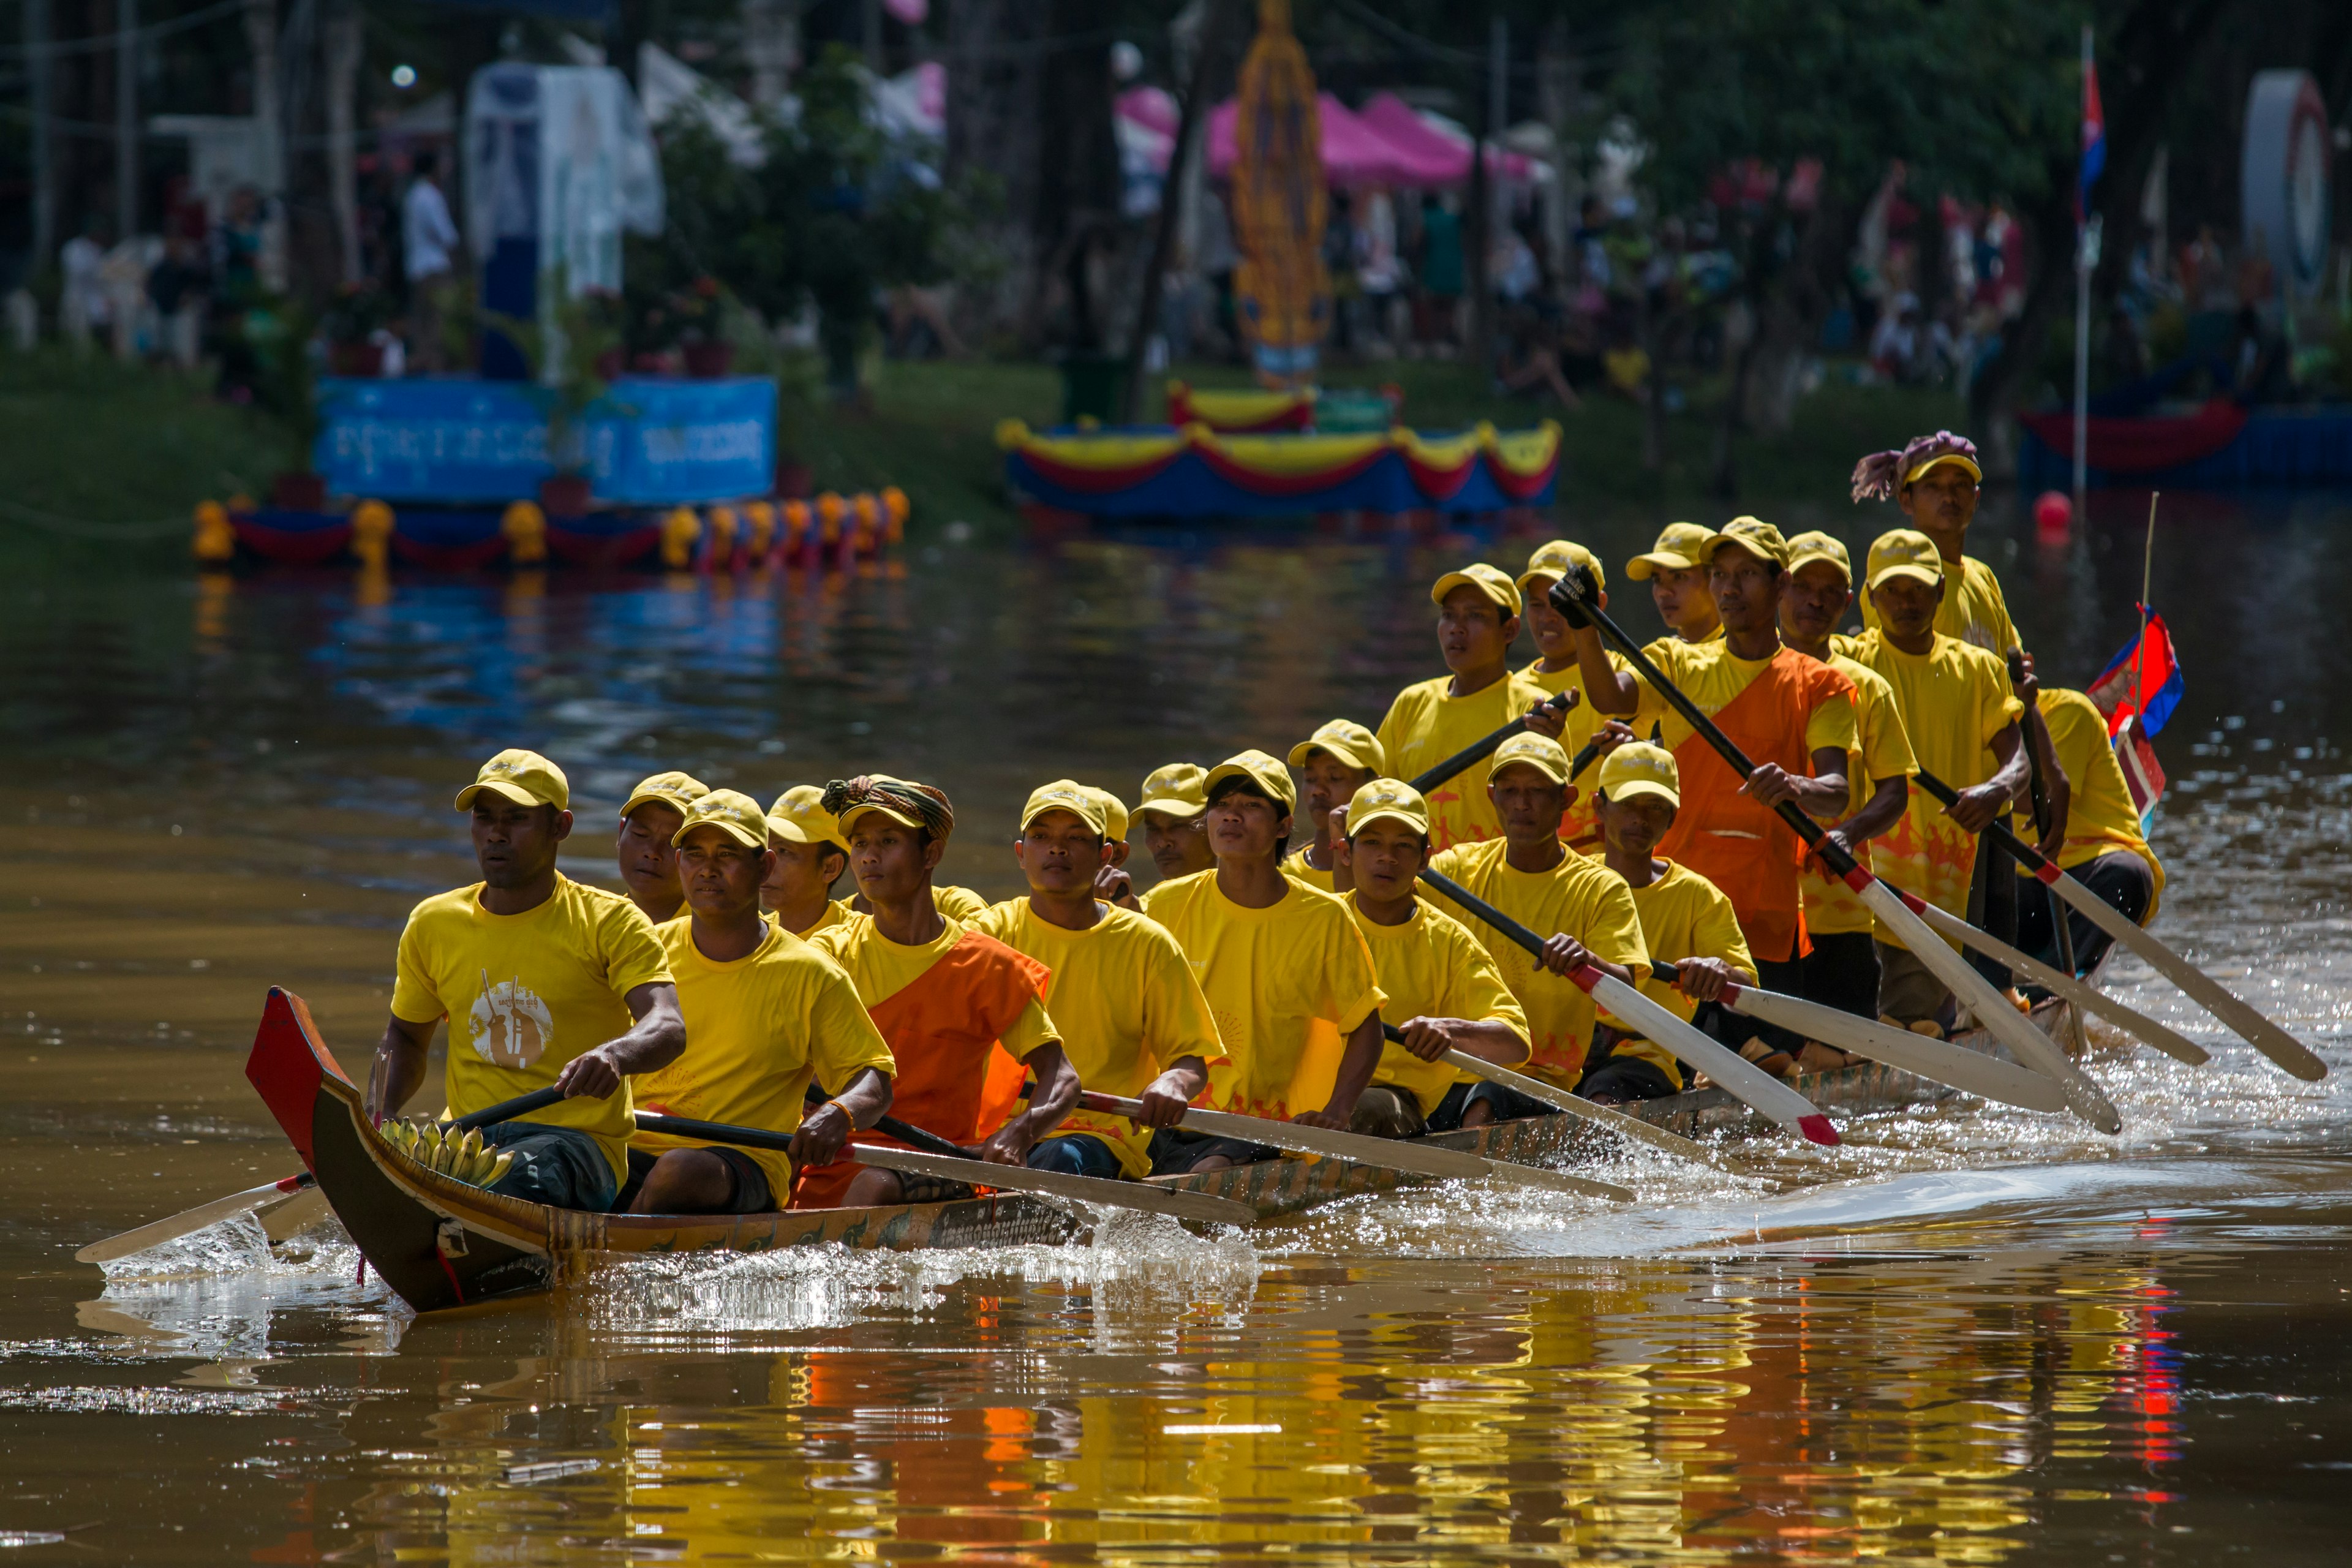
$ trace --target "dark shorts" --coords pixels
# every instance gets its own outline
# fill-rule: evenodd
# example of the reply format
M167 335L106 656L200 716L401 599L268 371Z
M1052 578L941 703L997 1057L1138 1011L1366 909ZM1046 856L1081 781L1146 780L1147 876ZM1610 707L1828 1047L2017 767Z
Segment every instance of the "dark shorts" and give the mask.
M969 1200L977 1196L977 1189L971 1184L943 1177L909 1172L896 1172L901 1189L899 1202L908 1205L929 1205Z
M1804 999L1873 1021L1878 1016L1879 964L1876 945L1870 931L1817 933L1811 937L1812 952L1800 962Z
M702 1212L724 1215L742 1215L772 1212L777 1208L765 1170L742 1151L720 1146L707 1146L698 1151L717 1157L729 1170L732 1177L731 1195L724 1205ZM660 1155L634 1146L628 1150L629 1178L613 1202L613 1210L623 1213L632 1205Z
M1471 1104L1482 1103L1489 1105L1491 1120L1498 1121L1526 1120L1559 1113L1553 1106L1506 1086L1484 1081L1474 1085L1457 1087L1465 1089L1464 1110Z
M608 1212L614 1205L618 1185L599 1142L583 1131L519 1120L481 1129L485 1143L516 1156L507 1174L488 1190L554 1207L595 1212Z
M1032 1169L1103 1179L1120 1179L1125 1173L1118 1153L1105 1140L1081 1132L1047 1138L1034 1145L1025 1163Z
M2105 854L2069 869L2070 876L2136 924L2143 923L2155 892L2153 874L2138 855L2126 850ZM2052 906L2056 895L2028 879L2020 882L2016 945L2055 968L2064 968L2057 948ZM2069 909L2065 911L2078 968L2087 973L2103 957L2113 940L2083 915Z
M1436 1107L1427 1116L1428 1131L1433 1133L1455 1131L1461 1128L1463 1113L1474 1090L1482 1085L1470 1083L1457 1082L1450 1087Z
M1202 1161L1221 1155L1235 1165L1250 1164L1280 1158L1280 1150L1238 1139L1201 1136L1175 1129L1161 1129L1154 1131L1150 1147L1153 1175L1190 1174Z
M1653 1062L1635 1057L1612 1057L1591 1070L1580 1083L1577 1093L1587 1099L1627 1101L1660 1098L1680 1092L1664 1071Z
M1351 1114L1349 1131L1365 1136L1390 1138L1418 1137L1428 1131L1428 1123L1416 1097L1407 1090L1392 1086L1373 1084L1361 1092Z

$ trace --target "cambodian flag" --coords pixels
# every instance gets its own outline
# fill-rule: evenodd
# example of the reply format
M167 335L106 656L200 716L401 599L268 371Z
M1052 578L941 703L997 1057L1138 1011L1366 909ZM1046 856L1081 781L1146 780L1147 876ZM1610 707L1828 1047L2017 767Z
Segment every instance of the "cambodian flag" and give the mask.
M2089 210L2091 190L2103 171L2106 149L2105 128L2095 64L2088 52L2089 46L2086 38L2084 66L2082 112L2082 146L2077 196L2077 215L2079 222Z
M2163 617L2141 605L2142 636L2120 650L2089 687L2087 694L2107 718L2110 736L2136 807L2144 820L2151 814L2167 783L2150 742L2164 726L2184 693L2185 682Z

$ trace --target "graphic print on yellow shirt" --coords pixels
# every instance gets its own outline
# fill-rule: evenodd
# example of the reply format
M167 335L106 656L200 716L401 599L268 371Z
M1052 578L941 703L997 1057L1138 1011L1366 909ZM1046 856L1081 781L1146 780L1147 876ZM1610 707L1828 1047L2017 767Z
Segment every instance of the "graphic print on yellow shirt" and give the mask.
M677 1116L791 1134L802 1124L805 1093L813 1080L837 1093L868 1066L895 1078L895 1059L845 971L808 942L770 925L760 946L744 958L723 963L708 958L693 944L690 915L656 928L676 981L688 1046L673 1063L631 1080L638 1106ZM780 1206L792 1189L793 1169L784 1152L745 1148L739 1151L760 1165ZM709 1146L705 1141L637 1130L633 1145L657 1155L671 1149Z
M2072 792L2066 835L2058 860L2062 868L2072 870L2104 854L2123 850L2137 855L2147 864L2154 880L2154 895L2141 924L2153 922L2165 884L2165 868L2143 837L2142 826L2107 731L2105 718L2087 696L2078 690L2044 688L2037 700L2060 763L2070 782Z
M461 1116L552 1085L570 1060L628 1032L634 1022L624 999L635 986L672 980L662 945L643 912L625 897L577 883L559 873L552 896L524 914L497 916L480 907L478 883L426 900L415 908L400 940L391 1012L412 1025L450 1019L445 1084L449 1115ZM632 1099L626 1084L607 1099L571 1098L522 1120L579 1129L595 1137L619 1181L626 1179L625 1146L634 1129Z
M1990 742L2022 713L2022 704L2013 694L2002 657L1938 633L1928 654L1906 655L1874 631L1855 642L1853 658L1887 680L1917 767L1960 791L1988 781L1999 769ZM1977 853L1975 838L1952 822L1941 803L1923 789L1913 788L1904 817L1874 845L1874 871L1898 888L1952 913L1965 916ZM1883 927L1875 931L1881 941L1895 941Z
M1707 879L1683 866L1667 859L1667 870L1644 888L1632 889L1648 953L1661 963L1696 957L1720 959L1752 977L1757 971L1731 901ZM1644 1037L1620 1041L1612 1055L1640 1058L1658 1067L1679 1089L1685 1083L1682 1065L1666 1048ZM1659 979L1645 976L1639 989L1646 995L1687 1022L1694 1016L1697 1005L1679 990Z
M971 924L1050 970L1045 999L1061 1036L1065 1053L1086 1089L1130 1099L1139 1096L1168 1066L1188 1056L1199 1056L1213 1074L1231 1064L1184 951L1166 929L1142 915L1109 905L1097 905L1102 919L1087 931L1072 931L1038 918L1026 896L992 906ZM1124 1174L1139 1178L1150 1173L1150 1131L1115 1115L1080 1110L1073 1111L1048 1136L1079 1133L1097 1138L1118 1153Z
M1529 1030L1526 1016L1485 948L1463 923L1425 901L1416 900L1412 918L1399 926L1382 926L1364 918L1352 892L1345 899L1370 948L1381 990L1385 993L1384 1020L1399 1026L1416 1016L1444 1017L1507 1023L1525 1043ZM1425 1062L1393 1041L1387 1043L1371 1081L1412 1093L1424 1116L1433 1111L1460 1072L1446 1061Z
M1855 684L1859 747L1849 754L1850 800L1847 817L1867 803L1878 779L1916 774L1917 768L1889 686L1878 673L1833 649L1827 663ZM1856 893L1841 879L1831 876L1818 858L1807 858L1803 879L1805 917L1811 934L1859 933L1873 931L1874 917ZM1856 845L1854 858L1866 870L1873 868L1870 844Z
M1213 869L1162 885L1150 914L1174 936L1200 983L1230 1062L1212 1072L1210 1085L1198 1102L1207 1108L1283 1120L1327 1106L1347 1037L1386 1003L1367 946L1344 901L1290 880L1280 901L1261 910L1238 905L1221 893Z
M1395 778L1408 781L1527 712L1549 694L1512 674L1463 698L1446 695L1451 678L1442 677L1404 688L1396 697L1377 731ZM1499 821L1486 791L1491 763L1485 759L1426 793L1433 848L1442 850L1458 843L1481 841L1499 837Z
M1564 717L1564 730L1559 741L1572 761L1609 717L1596 710L1585 691L1578 665L1557 671L1544 671L1539 659L1518 673L1521 680L1549 696L1573 689L1579 700ZM1589 773L1583 780L1571 780L1578 792L1564 814L1559 837L1580 853L1598 854L1601 837L1596 821L1593 782ZM1612 650L1608 654L1612 668L1628 670L1628 661Z
M2001 656L2022 646L2008 610L1997 575L1988 564L1973 557L1963 556L1957 577L1949 562L1945 563L1946 591L1933 623L1934 631ZM1880 624L1874 605L1866 593L1859 595L1865 631L1875 631Z
M1560 865L1547 872L1528 874L1508 867L1506 840L1497 839L1441 852L1430 866L1545 939L1564 931L1607 962L1626 965L1638 978L1646 976L1648 957L1631 889L1622 879L1600 861L1568 852ZM1532 1052L1525 1071L1558 1087L1572 1089L1581 1076L1597 1014L1589 994L1566 978L1541 969L1532 955L1465 910L1456 910L1432 889L1425 894L1440 910L1457 916L1486 951L1527 1018Z

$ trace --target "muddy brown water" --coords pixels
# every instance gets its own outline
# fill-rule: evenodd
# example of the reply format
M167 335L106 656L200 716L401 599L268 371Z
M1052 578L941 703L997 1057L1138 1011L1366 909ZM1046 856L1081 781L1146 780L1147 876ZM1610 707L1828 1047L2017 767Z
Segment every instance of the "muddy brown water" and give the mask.
M1126 1220L1068 1249L656 1259L604 1271L558 1298L464 1321L414 1322L327 1223L271 1253L254 1228L228 1226L103 1271L71 1261L82 1243L294 1167L240 1072L267 984L299 991L348 1064L380 1030L400 919L417 898L471 878L451 793L490 750L535 744L566 765L583 806L572 873L606 874L608 810L639 775L673 765L760 794L870 766L941 782L960 807L950 875L1010 895L1012 813L1031 785L1063 773L1127 792L1159 763L1287 745L1335 713L1375 722L1394 687L1436 670L1423 593L1435 572L1477 554L1516 565L1538 536L1344 530L1087 532L992 548L932 535L877 568L724 578L122 574L0 550L0 1557L13 1563L598 1563L810 1559L1066 1562L1906 1560L2089 1563L2340 1562L2352 1482L2352 1218L2347 768L2352 692L2340 609L2352 573L2352 503L2280 498L2167 498L2155 595L2179 636L2189 695L2161 745L2174 779L2157 839L2173 872L2160 932L2315 1045L2337 1075L2303 1086L2273 1070L2135 962L2111 965L2109 985L2216 1050L2203 1070L2105 1043L2091 1061L2128 1124L2111 1141L2054 1118L1969 1105L1851 1120L1840 1151L1775 1156L1798 1184L1778 1193L1626 1153L1601 1167L1643 1194L1632 1209L1465 1187L1400 1193L1217 1240ZM2005 510L1979 528L2050 678L2081 685L2126 637L2138 584L2145 498L2101 498L2090 526L2053 547ZM1621 562L1659 521L1621 517L1577 531ZM1773 514L1864 543L1881 521L1840 509ZM1616 582L1621 619L1655 625L1639 587Z

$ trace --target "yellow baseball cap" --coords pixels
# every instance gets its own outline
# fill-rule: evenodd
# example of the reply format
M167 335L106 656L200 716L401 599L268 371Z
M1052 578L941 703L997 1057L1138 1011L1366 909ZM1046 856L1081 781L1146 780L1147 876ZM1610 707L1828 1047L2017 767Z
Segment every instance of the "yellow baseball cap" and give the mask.
M1980 484L1983 477L1981 468L1974 459L1962 453L1948 451L1924 459L1906 473L1902 483L1906 486L1916 482L1937 467L1948 464L1962 468L1968 472L1973 481Z
M789 842L810 844L830 843L841 847L845 842L837 821L822 808L822 786L806 784L791 787L779 795L767 813L771 833Z
M1098 786L1083 786L1102 804L1104 816L1104 835L1110 842L1123 843L1127 839L1130 818L1129 813L1122 801L1115 794Z
M1818 561L1830 563L1838 568L1850 584L1853 577L1849 552L1842 542L1825 532L1812 530L1788 540L1790 554L1788 567L1792 573L1802 565Z
M1278 760L1260 750L1246 750L1209 770L1202 782L1203 799L1213 798L1219 784L1229 778L1249 779L1276 802L1286 815L1296 810L1297 799L1295 785L1286 766Z
M1701 550L1712 532L1706 528L1691 522L1680 521L1668 524L1659 534L1651 552L1633 558L1626 566L1626 576L1634 581L1647 580L1656 570L1688 570L1701 565Z
M1934 542L1925 534L1915 530L1900 529L1887 531L1872 543L1867 557L1867 587L1874 589L1891 577L1905 576L1935 586L1944 581L1944 564Z
M1570 541L1555 540L1543 544L1531 554L1527 568L1516 581L1524 595L1532 592L1530 585L1538 578L1546 579L1547 585L1564 577L1571 567L1580 566L1589 572L1595 590L1605 588L1605 574L1599 559L1584 546Z
M1050 811L1065 811L1077 817L1093 832L1107 837L1105 817L1100 793L1065 778L1039 787L1030 795L1023 809L1020 825L1024 835L1037 817Z
M1522 764L1532 766L1557 784L1566 784L1570 779L1570 763L1567 752L1557 740L1531 731L1522 731L1505 740L1493 754L1489 776L1508 765Z
M694 801L709 793L709 786L682 771L671 771L652 775L639 782L621 808L619 816L625 817L645 803L666 804L683 814Z
M1721 530L1710 535L1700 547L1702 562L1710 562L1717 552L1727 545L1735 544L1784 569L1790 564L1790 547L1775 526L1751 516L1741 516L1725 524Z
M1599 790L1612 801L1622 801L1635 795L1647 795L1659 796L1678 809L1680 802L1678 764L1672 752L1652 742L1633 742L1618 746L1601 763Z
M457 793L454 808L462 811L468 810L477 795L487 790L514 803L526 805L546 805L568 811L569 793L567 777L556 764L535 752L516 748L501 751L482 765L473 784Z
M1204 770L1192 763L1173 763L1155 770L1142 783L1138 812L1150 811L1180 821L1196 816L1205 808Z
M762 850L768 847L769 824L767 816L752 797L732 789L709 790L684 805L684 820L670 842L678 846L691 830L705 826L719 827L743 846Z
M1473 586L1511 617L1521 614L1523 604L1517 584L1502 570L1486 563L1479 563L1444 574L1436 581L1431 591L1431 601L1442 607L1448 594L1455 588L1465 585Z
M1372 731L1360 724L1347 720L1333 720L1318 727L1308 740L1292 747L1287 758L1290 767L1303 768L1311 751L1325 750L1350 769L1370 770L1376 774L1386 772L1385 750Z
M1377 778L1361 786L1350 799L1346 818L1346 833L1350 838L1372 821L1384 818L1399 821L1425 837L1429 831L1427 805L1423 795L1408 784L1393 779Z

